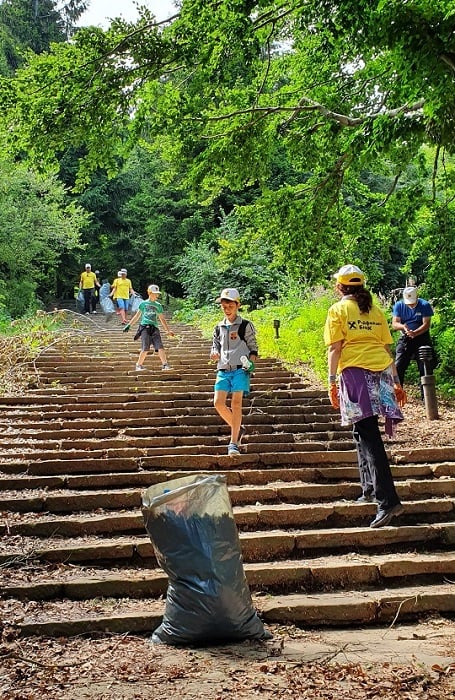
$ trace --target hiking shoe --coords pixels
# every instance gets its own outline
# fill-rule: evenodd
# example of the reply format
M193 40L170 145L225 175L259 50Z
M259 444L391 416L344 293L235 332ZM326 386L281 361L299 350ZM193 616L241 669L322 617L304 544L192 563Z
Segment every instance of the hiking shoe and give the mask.
M358 503L368 503L373 502L374 498L372 494L370 493L365 493L356 499L357 504Z
M239 456L240 454L237 444L233 443L230 443L228 446L228 456L231 457Z
M242 441L242 438L245 436L246 432L246 427L242 424L240 427L238 438L238 445L240 445Z
M145 371L145 368L141 365L136 365L135 370L138 371Z
M393 517L401 515L404 511L404 508L401 503L397 503L393 508L387 510L383 509L379 509L375 518L370 524L370 528L378 528L386 526L389 524Z
M162 365L162 370L166 371L171 369L169 365L169 364L166 363Z

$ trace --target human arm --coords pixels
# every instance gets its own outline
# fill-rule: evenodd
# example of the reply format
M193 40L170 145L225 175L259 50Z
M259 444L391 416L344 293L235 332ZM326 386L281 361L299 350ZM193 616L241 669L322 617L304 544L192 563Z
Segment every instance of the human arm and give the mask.
M402 331L407 334L408 329L405 323L402 322L401 317L397 316L393 316L392 319L392 329L396 331Z
M130 329L131 326L135 324L137 320L139 320L142 311L138 310L128 323L124 326L123 331L126 332Z
M392 361L390 367L392 371L393 379L393 385L397 402L401 409L407 402L407 395L402 386L401 385L396 366L394 361L392 352L390 346L386 345L385 348L391 357Z
M420 335L421 335L429 330L431 323L431 317L423 317L422 319L422 323L417 329L413 330L407 330L406 333L409 337L414 338Z
M158 317L160 322L163 326L166 332L166 333L172 337L175 335L173 331L170 328L165 318L164 314L159 314Z
M336 341L329 346L328 351L328 393L331 404L333 408L338 409L340 405L339 403L338 386L337 388L336 378L339 360L341 355L342 341Z
M218 325L216 325L212 335L212 345L210 353L210 359L213 361L218 361L221 356L221 347L220 330Z

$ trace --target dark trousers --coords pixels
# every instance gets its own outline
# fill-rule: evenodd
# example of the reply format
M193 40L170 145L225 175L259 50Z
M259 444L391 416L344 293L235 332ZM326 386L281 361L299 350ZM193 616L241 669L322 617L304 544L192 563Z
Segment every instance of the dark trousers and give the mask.
M84 301L84 312L89 314L92 309L91 310L92 297L93 289L83 289Z
M417 363L420 376L425 375L425 368L423 363L419 360L418 353L419 348L424 345L432 346L430 335L426 332L415 338L410 338L406 336L401 336L397 342L395 358L395 363L400 383L403 387L406 371L411 361L415 359ZM434 368L434 361L427 368L431 374Z
M397 505L400 501L395 488L389 462L381 435L378 422L378 416L372 416L356 422L353 426L353 436L357 452L362 489L364 493L373 493L379 504L379 508L387 510Z

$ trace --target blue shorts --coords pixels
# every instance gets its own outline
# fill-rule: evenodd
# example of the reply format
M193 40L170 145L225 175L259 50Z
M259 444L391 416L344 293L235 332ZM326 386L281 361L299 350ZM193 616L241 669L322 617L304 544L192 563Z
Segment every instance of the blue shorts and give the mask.
M116 300L118 307L118 308L123 309L127 311L129 307L129 299L117 298Z
M218 370L214 387L214 391L224 391L228 393L237 392L242 392L246 395L249 394L250 388L250 374L241 368L240 369L230 370Z

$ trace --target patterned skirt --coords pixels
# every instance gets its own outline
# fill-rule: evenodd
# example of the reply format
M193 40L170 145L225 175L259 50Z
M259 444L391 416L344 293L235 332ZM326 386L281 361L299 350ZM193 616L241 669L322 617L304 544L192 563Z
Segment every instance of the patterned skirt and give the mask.
M385 432L387 436L392 437L395 431L396 425L403 420L403 415L397 403L394 389L393 374L390 366L384 370L376 372L357 367L345 368L342 372L340 378L339 396L340 400L341 424L345 425L352 424L360 420L376 415L384 417L385 421Z

